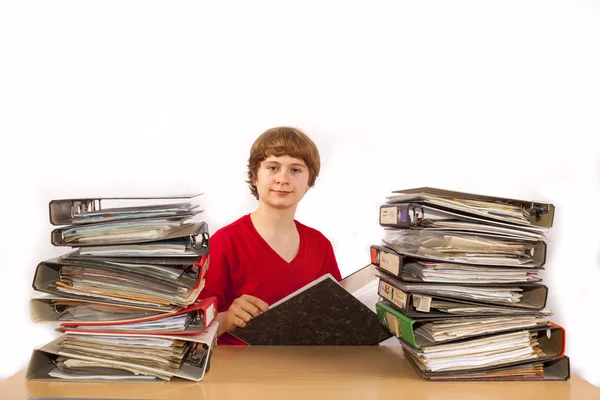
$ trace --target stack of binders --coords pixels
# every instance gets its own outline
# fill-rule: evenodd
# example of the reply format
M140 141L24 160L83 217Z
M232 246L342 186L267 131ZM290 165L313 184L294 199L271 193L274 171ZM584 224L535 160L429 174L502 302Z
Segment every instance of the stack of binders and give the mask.
M420 376L430 381L449 380L567 380L570 376L569 358L564 354L565 330L550 320L551 312L545 308L548 291L540 275L546 260L546 236L553 223L554 206L550 204L457 192L431 188L419 188L393 192L380 208L379 224L385 228L381 245L371 245L371 263L375 266L379 280L379 300L376 305L379 321L399 339L406 357Z
M208 369L218 327L215 319L217 307L215 297L202 299L201 293L208 264L209 236L206 222L197 219L201 212L198 202L199 195L144 198L110 198L53 200L49 203L50 223L58 227L51 232L52 245L73 247L71 252L38 264L33 282L33 289L47 294L30 300L30 311L33 322L59 322L60 337L33 351L26 376L32 380L165 382L175 377L196 381L201 381Z

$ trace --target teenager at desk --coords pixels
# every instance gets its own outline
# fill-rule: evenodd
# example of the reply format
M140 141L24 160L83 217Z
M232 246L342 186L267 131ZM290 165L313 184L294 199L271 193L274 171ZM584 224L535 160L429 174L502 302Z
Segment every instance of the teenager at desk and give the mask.
M321 232L297 222L294 218L297 206L308 190L313 187L320 170L320 156L315 144L306 134L295 128L279 127L268 130L258 137L251 148L248 164L248 183L251 192L258 201L258 206L255 211L216 231L210 238L210 262L206 277L205 287L202 292L203 297L214 296L218 298L219 344L245 344L227 332L237 327L244 327L250 319L268 310L269 306L328 272L339 281L341 276L331 243Z

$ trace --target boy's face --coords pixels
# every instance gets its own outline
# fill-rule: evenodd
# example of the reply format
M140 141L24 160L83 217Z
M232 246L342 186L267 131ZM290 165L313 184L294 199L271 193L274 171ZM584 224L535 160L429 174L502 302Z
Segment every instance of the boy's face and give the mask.
M285 209L296 205L303 197L309 188L309 170L303 160L291 157L286 155L278 157L271 156L261 162L257 172L257 178L254 184L256 186L260 201L274 208L281 209Z

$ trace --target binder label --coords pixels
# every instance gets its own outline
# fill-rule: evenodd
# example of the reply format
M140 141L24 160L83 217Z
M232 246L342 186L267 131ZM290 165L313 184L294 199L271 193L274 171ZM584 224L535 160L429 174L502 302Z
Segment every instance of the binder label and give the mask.
M407 295L401 291L395 288L391 285L384 281L380 280L379 288L379 292L378 294L399 307L403 312L406 308Z
M206 311L206 326L208 326L213 320L215 316L215 304L213 303Z
M380 210L380 223L383 224L396 224L398 219L398 213L397 207L393 206L394 207L381 207Z
M385 312L385 320L389 330L397 337L402 337L402 334L400 325L397 317L389 312Z
M397 255L380 251L380 267L388 271L394 275L398 276L400 271L400 257Z
M392 298L392 302L397 305L403 310L406 309L407 295L403 292L397 289L394 289Z
M392 302L393 296L392 297L393 292L393 287L385 282L381 280L380 279L379 285L379 289L378 294L386 299Z

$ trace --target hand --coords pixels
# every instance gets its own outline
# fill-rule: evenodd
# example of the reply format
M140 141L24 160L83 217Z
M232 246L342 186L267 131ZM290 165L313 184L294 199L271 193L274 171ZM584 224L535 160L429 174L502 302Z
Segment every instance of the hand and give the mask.
M261 313L268 311L269 305L262 300L250 295L242 295L242 296L234 300L232 304L226 313L223 323L224 331L229 331L237 327L245 327L247 322Z

